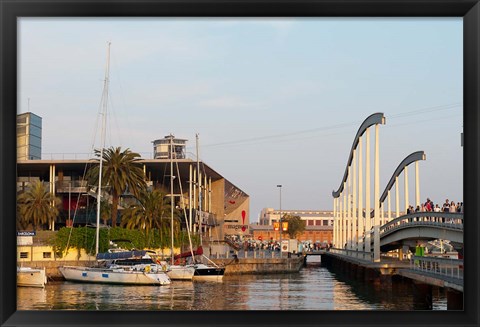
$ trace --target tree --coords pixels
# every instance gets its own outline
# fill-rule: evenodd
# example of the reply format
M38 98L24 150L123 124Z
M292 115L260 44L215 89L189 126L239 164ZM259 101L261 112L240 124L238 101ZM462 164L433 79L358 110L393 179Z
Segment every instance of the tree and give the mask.
M109 202L105 200L102 199L100 205L100 217L103 221L103 224L106 225L108 220L111 216L111 206Z
M168 231L170 231L171 225L171 201L167 194L159 189L155 189L151 191L145 190L141 191L140 195L137 199L137 203L132 205L125 209L122 215L122 220L121 225L129 229L141 229L145 231L145 235L147 240L151 230L155 228L159 229L161 238L168 225ZM174 208L174 228L178 233L179 227L179 222L180 214L178 210Z
M143 170L139 161L141 156L137 153L133 152L129 149L122 151L120 147L111 147L103 150L103 158L100 159L101 151L96 148L95 152L97 164L90 168L87 175L90 184L97 185L99 176L99 162L103 159L102 176L102 189L104 186L111 196L111 226L115 228L118 212L118 207L120 196L127 190L137 198L146 187Z
M58 206L61 201L47 190L44 184L40 181L36 181L29 185L26 191L18 196L17 202L19 218L18 216L19 225L24 226L31 224L35 230L41 226L48 223L53 228L53 223L57 218L59 213Z
M287 215L281 220L287 222L288 222L288 229L287 233L288 233L291 239L295 239L298 235L304 232L306 228L306 222L303 220L298 216Z

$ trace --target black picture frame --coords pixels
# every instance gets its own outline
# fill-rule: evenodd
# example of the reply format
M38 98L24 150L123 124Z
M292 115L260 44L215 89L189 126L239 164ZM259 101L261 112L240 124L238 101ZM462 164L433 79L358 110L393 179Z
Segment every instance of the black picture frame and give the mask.
M480 217L478 188L480 104L480 5L477 0L271 0L195 0L154 0L138 1L132 0L90 1L68 0L28 0L22 1L0 0L1 41L0 138L2 153L0 161L0 209L1 266L0 273L0 321L3 326L71 326L88 325L109 326L130 325L134 326L155 325L207 325L211 326L228 325L253 326L257 325L294 326L314 325L329 326L380 325L393 326L416 325L478 326L480 321L478 310L479 306L478 264L480 257L478 216ZM16 252L15 248L16 158L17 58L17 17L116 17L160 17L238 17L242 16L257 17L440 17L464 17L464 157L465 249L464 254L465 272L464 311L431 312L427 311L411 312L381 311L248 311L149 312L33 311L16 311Z

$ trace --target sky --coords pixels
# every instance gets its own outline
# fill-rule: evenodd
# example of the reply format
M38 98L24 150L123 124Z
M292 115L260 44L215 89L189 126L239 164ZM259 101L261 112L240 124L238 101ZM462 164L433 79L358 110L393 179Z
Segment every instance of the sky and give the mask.
M170 134L188 140L187 150L189 158L195 158L195 134L199 135L199 158L250 196L250 222L256 221L262 208L279 208L291 210L333 210L332 192L340 186L354 138L362 122L372 113L383 112L387 123L380 126L380 193L382 193L395 169L406 156L416 151L425 150L426 160L419 163L421 201L429 197L441 206L445 200L463 201L463 149L460 142L463 129L463 24L461 18L227 18L104 18L19 18L18 113L32 112L42 117L42 159L72 157L73 152L86 157L98 143L98 122L105 72L107 43L111 42L107 145L129 148L149 159L153 154L152 141ZM414 166L409 168L410 202L414 202ZM399 192L403 194L402 174Z

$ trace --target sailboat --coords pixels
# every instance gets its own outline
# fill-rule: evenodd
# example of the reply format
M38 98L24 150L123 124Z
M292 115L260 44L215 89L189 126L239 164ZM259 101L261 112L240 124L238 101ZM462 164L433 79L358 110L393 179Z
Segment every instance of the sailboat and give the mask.
M195 270L195 268L191 266L175 264L174 247L174 238L173 213L174 202L173 187L173 136L171 133L170 138L170 179L171 213L171 259L169 268L167 272L170 279L175 280L192 280ZM190 233L189 238L190 240Z
M187 229L190 245L190 250L176 255L173 254L173 241L172 241L171 262L169 276L173 279L175 275L192 276L191 278L195 281L222 281L224 276L225 268L217 265L203 255L203 248L201 244L196 250L193 250L190 234L190 226L187 218L186 221ZM173 151L171 151L170 169L171 171L171 188L172 204L173 202L173 162L172 164ZM195 256L202 256L211 262L213 265L208 265L195 261ZM180 265L175 263L182 260L182 259L186 261L189 257L192 263ZM199 166L198 155L198 134L197 137L197 170ZM173 205L171 211L171 224L173 228ZM171 149L173 149L173 135L171 135ZM177 164L177 173L179 176L178 166ZM181 183L179 178L179 184L181 189ZM199 201L200 205L200 212L201 210L201 201ZM173 240L173 229L172 230L172 240ZM201 238L201 228L200 230L200 240Z
M97 267L71 266L65 266L59 267L59 271L67 281L112 284L139 285L169 285L171 281L161 264L157 264L146 251L110 251L106 253L99 253L99 241L101 190L103 158L103 150L105 146L106 115L107 107L109 75L110 43L109 41L107 51L107 61L104 85L103 101L102 142L100 153L99 174L97 201L96 234L96 251Z
M199 201L199 224L200 242L200 246L197 250L197 254L208 260L212 265L208 265L200 262L194 262L195 271L194 275L193 280L202 281L222 281L225 271L225 267L221 267L217 265L203 254L202 239L202 232L203 218L201 214L202 210L202 200L201 187L199 193L200 200ZM197 166L197 170L200 174L199 158L198 151L198 134L196 134L196 148Z

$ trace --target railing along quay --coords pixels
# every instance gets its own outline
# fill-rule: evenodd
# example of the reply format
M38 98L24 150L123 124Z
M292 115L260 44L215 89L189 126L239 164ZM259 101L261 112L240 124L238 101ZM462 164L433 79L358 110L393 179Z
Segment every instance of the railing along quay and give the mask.
M224 259L235 258L235 256L240 259L242 258L257 259L281 258L286 258L294 256L301 256L303 253L285 253L281 254L281 252L276 250L262 250L250 250L228 251L224 253L213 253L209 258L218 259Z
M350 249L330 248L328 252L335 253L333 254L338 254L367 261L372 261L373 256L373 252L369 252L361 251Z
M453 259L437 257L431 257L413 256L410 260L410 269L424 273L432 274L433 275L446 277L450 280L463 281L463 259Z

